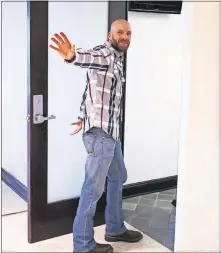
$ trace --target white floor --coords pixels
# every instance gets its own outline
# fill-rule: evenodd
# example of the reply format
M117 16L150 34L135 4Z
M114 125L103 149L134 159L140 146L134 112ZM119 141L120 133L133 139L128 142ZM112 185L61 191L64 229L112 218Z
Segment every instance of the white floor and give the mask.
M13 191L3 182L2 183L2 215L6 215L20 212L27 211L27 203L21 198Z
M9 188L3 184L2 193L2 248L2 252L72 252L72 234L69 234L33 244L29 244L27 240L27 212L24 210L27 210L27 204ZM116 253L117 252L172 252L167 248L165 247L146 235L144 237L140 242L131 244L125 243L112 243ZM104 240L104 230L105 226L104 225L95 228L95 237L96 241L102 243L106 243ZM126 226L130 229L137 230L132 227L126 223Z

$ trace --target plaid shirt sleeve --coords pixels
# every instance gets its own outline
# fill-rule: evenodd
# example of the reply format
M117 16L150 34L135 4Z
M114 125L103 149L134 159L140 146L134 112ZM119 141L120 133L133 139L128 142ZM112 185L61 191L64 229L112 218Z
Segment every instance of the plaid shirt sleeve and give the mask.
M69 63L71 63L82 68L94 69L99 70L107 70L108 66L109 66L110 60L109 58L111 54L104 51L98 50L89 50L81 49L81 48L76 50L75 58L73 61L69 61Z

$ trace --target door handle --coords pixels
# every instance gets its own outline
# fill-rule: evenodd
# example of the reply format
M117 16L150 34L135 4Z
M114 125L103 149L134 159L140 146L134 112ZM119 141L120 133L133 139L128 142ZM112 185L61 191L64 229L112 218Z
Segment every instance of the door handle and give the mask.
M53 115L52 115L48 117L46 117L42 115L35 115L35 121L36 123L34 124L39 124L44 122L45 121L49 120L54 119L57 117Z
M33 98L33 123L36 124L40 124L48 120L51 120L56 118L57 117L53 115L49 116L43 116L43 95L34 95Z

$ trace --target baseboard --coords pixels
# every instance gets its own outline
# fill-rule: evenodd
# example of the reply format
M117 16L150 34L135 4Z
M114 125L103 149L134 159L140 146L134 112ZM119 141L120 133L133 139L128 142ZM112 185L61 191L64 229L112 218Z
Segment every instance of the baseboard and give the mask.
M24 200L27 202L28 198L28 191L26 186L24 185L12 175L8 172L5 169L1 168L1 177L3 182L15 192Z
M146 194L163 191L170 189L176 188L177 186L177 175L173 176L167 177L166 178L162 178L151 180L146 181L132 184L125 185L124 189L123 190L123 198L129 198Z

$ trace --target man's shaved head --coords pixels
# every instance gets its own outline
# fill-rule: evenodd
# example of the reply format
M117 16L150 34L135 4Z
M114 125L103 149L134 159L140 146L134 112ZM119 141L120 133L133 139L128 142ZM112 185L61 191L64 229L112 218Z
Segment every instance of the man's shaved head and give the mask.
M110 30L108 34L108 39L112 46L117 50L121 52L125 52L128 48L130 44L131 36L131 29L130 25L126 20L122 19L116 19L111 25L111 26Z

